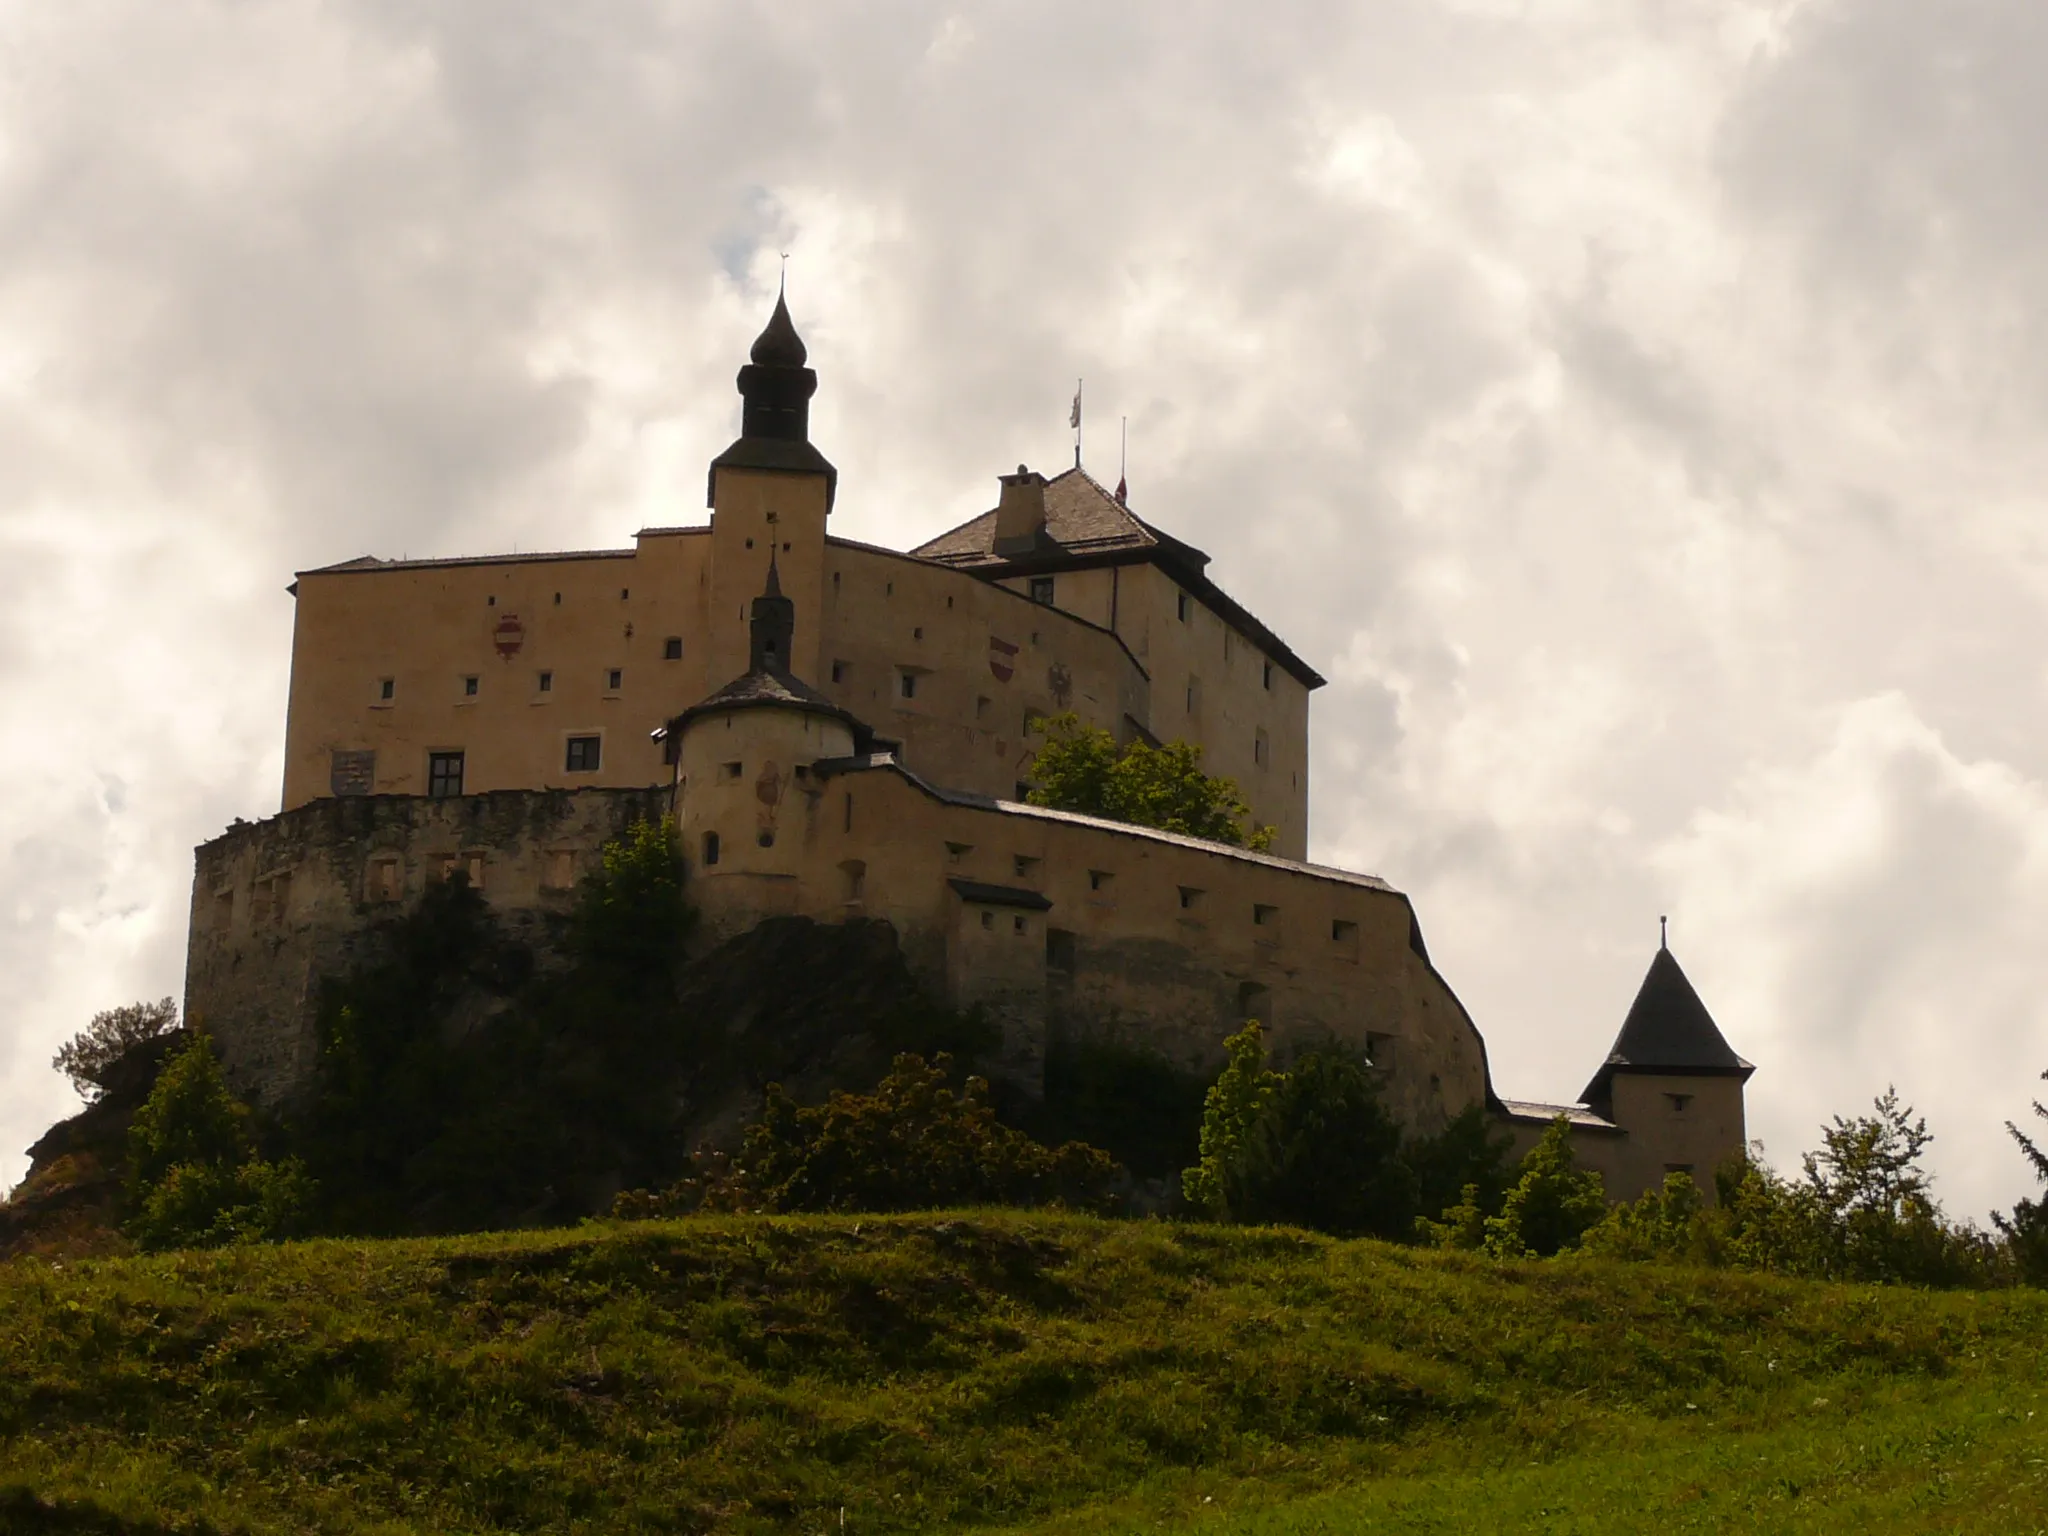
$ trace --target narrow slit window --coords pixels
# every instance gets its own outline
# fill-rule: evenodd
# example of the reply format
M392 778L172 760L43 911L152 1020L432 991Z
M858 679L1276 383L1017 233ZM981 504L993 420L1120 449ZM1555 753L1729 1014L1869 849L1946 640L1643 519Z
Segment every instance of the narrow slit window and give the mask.
M720 839L717 831L708 831L703 834L701 862L706 867L716 866L719 862L720 854Z

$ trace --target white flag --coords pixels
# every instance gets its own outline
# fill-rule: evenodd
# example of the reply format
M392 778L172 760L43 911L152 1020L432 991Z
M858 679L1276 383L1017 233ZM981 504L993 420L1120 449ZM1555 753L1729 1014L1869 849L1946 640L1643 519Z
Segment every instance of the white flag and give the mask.
M1079 429L1081 425L1082 396L1080 387L1077 383L1077 390L1074 397L1070 417L1070 428Z

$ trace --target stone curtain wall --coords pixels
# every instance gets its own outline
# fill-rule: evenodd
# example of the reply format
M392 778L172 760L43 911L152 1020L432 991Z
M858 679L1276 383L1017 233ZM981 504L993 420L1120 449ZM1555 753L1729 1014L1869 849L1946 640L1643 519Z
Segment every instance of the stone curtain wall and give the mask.
M196 850L185 1003L187 1017L213 1034L236 1088L263 1104L274 1104L305 1084L314 1064L314 1018L322 976L342 973L360 955L375 924L413 905L429 883L463 871L517 938L544 946L548 914L567 912L578 881L595 868L603 844L639 819L657 819L669 809L666 788L494 792L445 800L391 795L322 799L257 823L239 823Z

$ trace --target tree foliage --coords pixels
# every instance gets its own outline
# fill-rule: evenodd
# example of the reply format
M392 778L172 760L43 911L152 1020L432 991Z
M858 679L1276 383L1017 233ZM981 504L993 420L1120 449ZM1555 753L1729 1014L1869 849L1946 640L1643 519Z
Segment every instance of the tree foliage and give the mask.
M1547 1257L1578 1247L1587 1232L1608 1213L1602 1178L1595 1172L1578 1167L1571 1145L1569 1120L1559 1114L1520 1164L1516 1178L1507 1190L1499 1214L1486 1219L1484 1245L1489 1254L1506 1258Z
M95 1014L84 1030L60 1047L52 1061L53 1067L68 1078L75 1090L88 1101L97 1099L106 1086L107 1076L116 1063L130 1051L178 1029L178 1008L173 998L167 996L155 1002L141 1001Z
M952 1059L942 1054L930 1062L906 1052L871 1093L833 1092L822 1106L803 1106L778 1085L770 1085L760 1120L747 1131L741 1150L719 1177L661 1200L629 1199L619 1207L624 1214L652 1214L687 1206L700 1196L713 1206L766 1212L893 1211L982 1204L1041 1205L1055 1202L1101 1210L1111 1205L1121 1171L1105 1152L1077 1141L1050 1148L996 1119L986 1079L970 1075L957 1092L949 1084Z
M145 1249L215 1245L288 1235L303 1224L313 1191L301 1165L294 1159L272 1162L259 1158L250 1110L229 1089L206 1035L198 1032L168 1059L129 1130L128 1233Z
M1190 1210L1219 1221L1292 1223L1335 1234L1410 1237L1424 1198L1438 1200L1445 1187L1498 1190L1504 1143L1491 1136L1478 1109L1462 1115L1435 1137L1408 1137L1383 1103L1379 1079L1359 1054L1334 1041L1304 1053L1283 1073L1269 1067L1261 1027L1254 1021L1226 1041L1227 1062L1209 1091L1201 1129L1199 1163L1182 1174L1183 1197Z
M1083 724L1077 715L1068 712L1042 721L1047 739L1032 761L1029 803L1131 823L1255 850L1268 847L1275 832L1271 826L1244 826L1251 808L1233 779L1202 772L1202 748L1179 740L1155 747L1138 740L1120 748L1111 732Z
M2019 1199L2010 1215L1994 1215L1993 1220L2010 1249L2020 1277L2030 1285L2048 1287L2048 1193L2038 1199ZM2008 1121L2006 1126L2038 1180L2048 1183L2048 1154L2014 1123ZM2048 1107L2037 1100L2031 1105L2036 1116L2048 1122ZM2048 1071L2041 1077L2048 1082Z

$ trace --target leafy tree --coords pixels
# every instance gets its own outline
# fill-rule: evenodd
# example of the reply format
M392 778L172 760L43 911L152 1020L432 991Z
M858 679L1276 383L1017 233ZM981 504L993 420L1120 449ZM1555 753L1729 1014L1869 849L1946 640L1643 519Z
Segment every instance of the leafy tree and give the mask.
M1120 748L1109 731L1084 725L1074 713L1045 719L1046 742L1033 759L1030 803L1149 827L1257 850L1271 845L1273 827L1243 827L1251 809L1234 780L1224 776L1211 776L1201 772L1202 748L1179 740L1155 747L1138 740Z
M84 1030L60 1047L51 1063L87 1101L99 1098L111 1067L131 1050L178 1029L178 1008L173 998L167 996L156 1002L142 1001L95 1014Z
M1226 1207L1235 1221L1289 1223L1339 1235L1407 1236L1415 1219L1416 1177L1403 1155L1403 1131L1384 1106L1377 1080L1358 1055L1334 1044L1303 1055L1275 1084L1253 1119L1236 1167L1225 1168Z
M1458 1199L1444 1208L1436 1220L1421 1215L1415 1222L1415 1238L1427 1246L1478 1252L1486 1246L1488 1212L1482 1204L1481 1186L1476 1182L1469 1182L1462 1186Z
M134 1118L129 1131L128 1232L145 1249L214 1245L286 1235L301 1224L312 1192L302 1166L294 1160L272 1163L258 1158L249 1109L231 1093L205 1035L196 1034L167 1060L151 1093Z
M1404 1155L1416 1179L1416 1207L1421 1212L1444 1211L1468 1198L1484 1216L1498 1213L1510 1178L1506 1156L1512 1149L1512 1139L1499 1132L1481 1104L1472 1104L1459 1114L1436 1136L1411 1140Z
M1192 1210L1216 1220L1230 1219L1229 1185L1249 1143L1257 1120L1281 1081L1267 1066L1262 1026L1254 1019L1225 1041L1227 1062L1205 1096L1197 1165L1182 1171L1182 1196Z
M760 1211L893 1211L973 1204L1037 1205L1057 1201L1097 1208L1108 1206L1121 1171L1105 1152L1075 1141L1051 1149L996 1120L985 1079L971 1075L957 1094L947 1085L952 1060L902 1054L872 1094L833 1093L821 1107L802 1107L777 1084L769 1087L761 1119L749 1129L721 1190L712 1191L712 1203Z
M2030 1285L2048 1286L2048 1194L2037 1200L2020 1199L2009 1216L1994 1215L1993 1220L2006 1242L2020 1278ZM2007 1128L2038 1179L2048 1183L2048 1155L2013 1122L2007 1121ZM2036 1116L2048 1121L2048 1107L2035 1100L2032 1106ZM2043 1080L2048 1082L2048 1072L2043 1072Z
M1571 1147L1569 1121L1559 1114L1520 1165L1518 1177L1507 1192L1499 1215L1485 1219L1485 1249L1499 1258L1546 1257L1578 1246L1585 1234L1605 1216L1608 1207L1599 1174L1578 1167Z
M1585 1235L1582 1246L1586 1252L1614 1258L1637 1260L1705 1259L1706 1232L1700 1218L1705 1208L1704 1197L1691 1174L1670 1171L1661 1186L1645 1192L1637 1201L1617 1204Z

